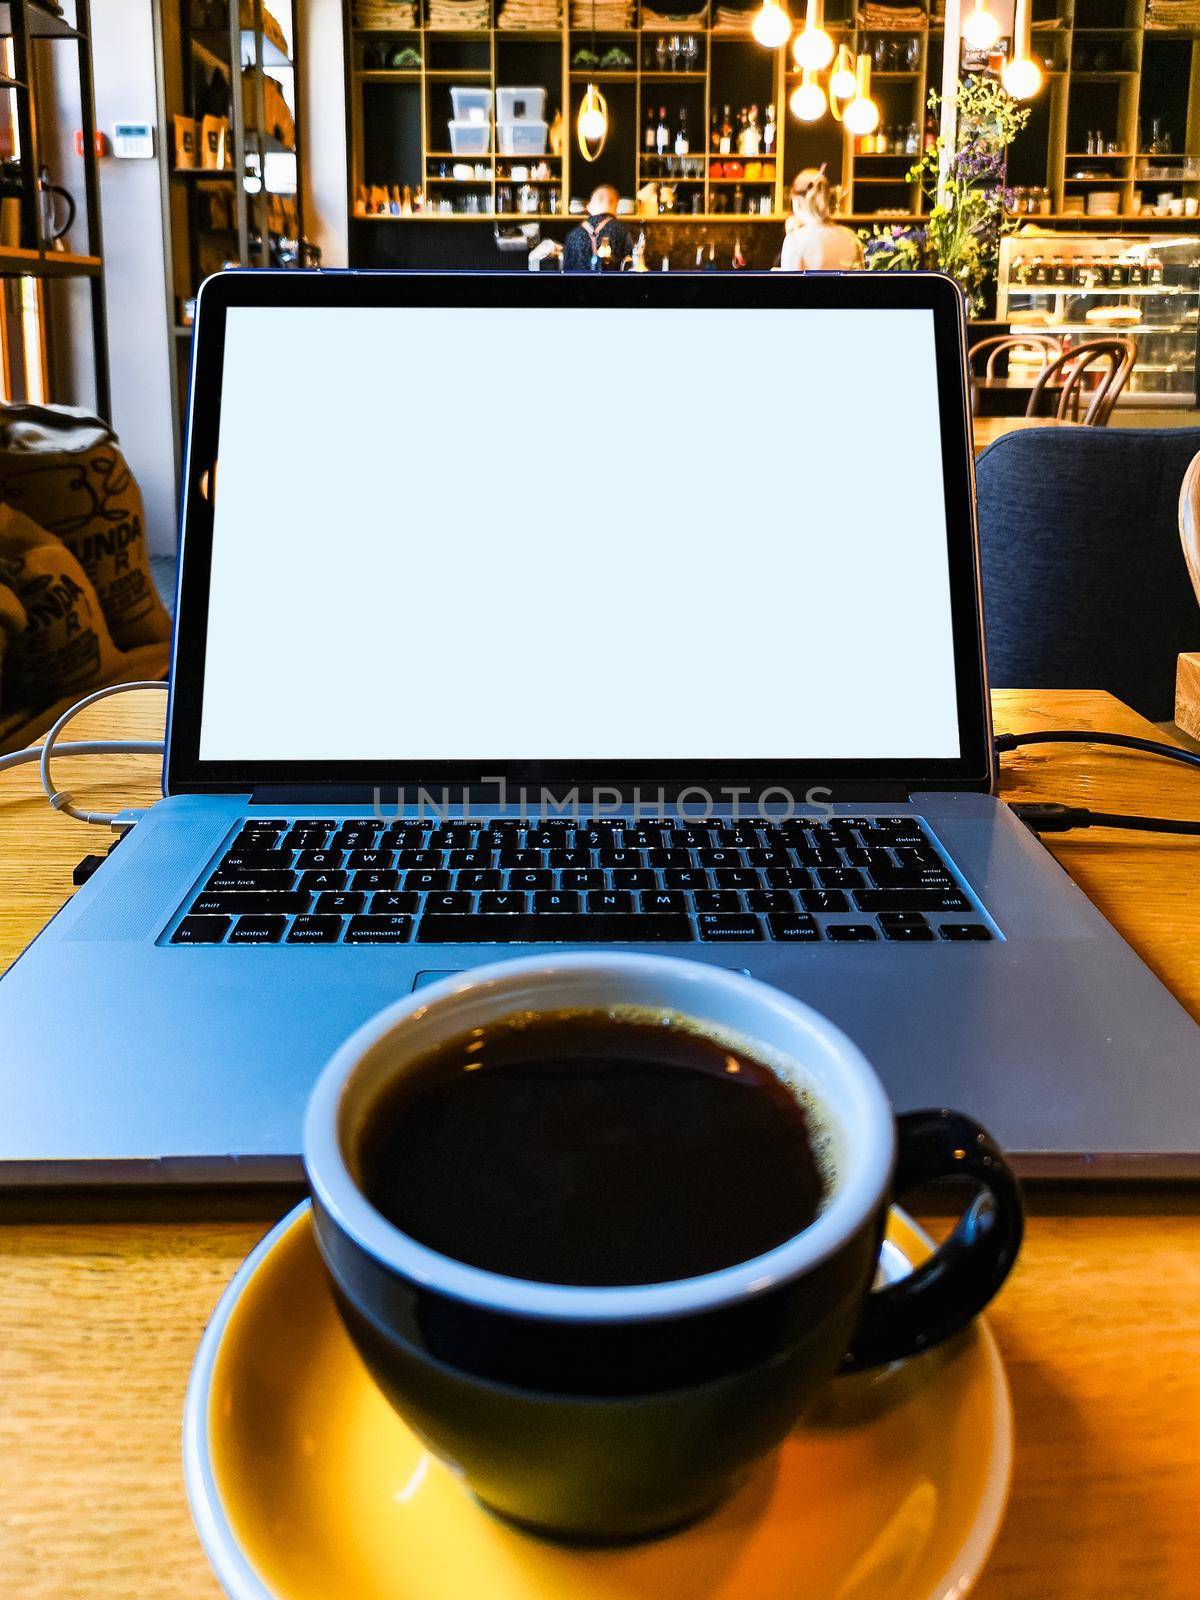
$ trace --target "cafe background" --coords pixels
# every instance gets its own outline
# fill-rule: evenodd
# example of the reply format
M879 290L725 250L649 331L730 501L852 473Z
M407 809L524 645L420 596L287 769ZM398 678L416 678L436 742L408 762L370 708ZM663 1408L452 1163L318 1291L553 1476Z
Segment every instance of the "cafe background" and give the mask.
M613 182L647 270L772 266L778 258L795 171L824 165L840 219L863 233L872 266L948 265L932 247L944 158L967 135L944 122L946 20L941 0L795 0L786 16L772 1L523 0L120 0L8 0L0 9L0 267L4 273L0 332L6 397L79 405L112 417L144 498L150 552L171 557L192 319L198 283L225 265L445 266L527 270L568 232L596 182ZM974 86L998 83L1015 58L1034 65L1011 144L962 152L959 173L986 190L1008 234L977 276L973 335L1041 324L1078 337L1136 324L1139 356L1121 407L1193 407L1200 268L1200 3L1175 0L962 0L960 62ZM271 371L262 372L262 406L271 405Z

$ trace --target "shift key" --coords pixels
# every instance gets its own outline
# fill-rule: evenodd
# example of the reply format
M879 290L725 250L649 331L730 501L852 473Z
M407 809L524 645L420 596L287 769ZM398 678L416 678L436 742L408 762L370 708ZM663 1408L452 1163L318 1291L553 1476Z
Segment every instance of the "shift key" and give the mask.
M192 915L292 914L307 912L312 897L306 893L290 892L209 891L205 890L189 909Z

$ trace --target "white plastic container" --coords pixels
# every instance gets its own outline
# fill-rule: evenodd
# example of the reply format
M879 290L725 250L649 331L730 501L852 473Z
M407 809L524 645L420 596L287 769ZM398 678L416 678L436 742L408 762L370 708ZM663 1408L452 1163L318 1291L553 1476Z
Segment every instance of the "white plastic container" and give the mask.
M492 103L492 93L490 89L476 86L453 86L450 91L452 98L454 119L461 122L474 123L479 122L486 123L490 120Z
M488 121L462 121L453 118L449 123L450 146L452 155L483 155L489 153L491 128Z
M531 87L496 87L497 123L542 122L545 117L547 91L544 87L535 86Z
M543 120L537 121L497 122L499 152L505 156L545 155L548 137L548 124Z

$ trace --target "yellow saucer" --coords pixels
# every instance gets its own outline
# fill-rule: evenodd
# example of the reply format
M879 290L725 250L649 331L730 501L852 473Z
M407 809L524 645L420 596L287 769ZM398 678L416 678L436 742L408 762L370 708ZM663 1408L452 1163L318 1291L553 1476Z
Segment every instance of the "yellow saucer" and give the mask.
M1004 1373L992 1335L983 1323L948 1346L879 1374L835 1380L815 1412L722 1508L697 1526L656 1542L611 1550L566 1549L518 1532L479 1508L455 1474L430 1455L379 1395L343 1331L329 1293L306 1203L283 1220L250 1255L225 1292L199 1349L185 1413L185 1470L193 1515L212 1565L233 1600L766 1600L959 1600L979 1574L1003 1515L1011 1464L1011 1411ZM890 1280L928 1252L928 1242L907 1216L893 1210L883 1267Z

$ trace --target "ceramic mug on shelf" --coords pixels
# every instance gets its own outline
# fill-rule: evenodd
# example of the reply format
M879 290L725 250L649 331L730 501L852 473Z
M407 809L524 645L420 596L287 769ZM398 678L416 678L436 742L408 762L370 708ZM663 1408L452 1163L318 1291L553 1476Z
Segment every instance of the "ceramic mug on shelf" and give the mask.
M505 961L419 989L369 1021L338 1050L313 1089L303 1143L317 1238L346 1328L384 1395L430 1448L459 1470L480 1501L521 1524L555 1535L596 1540L645 1537L681 1525L720 1503L754 1462L779 1445L817 1393L838 1371L887 1364L943 1342L983 1309L1012 1269L1023 1229L1017 1182L985 1130L958 1113L940 1110L895 1117L877 1077L854 1043L812 1008L769 986L711 965L658 956L565 954ZM706 1275L621 1287L584 1287L503 1276L441 1255L395 1227L366 1199L358 1179L361 1132L396 1079L450 1041L518 1014L609 1011L616 1005L692 1020L804 1088L832 1139L832 1173L822 1208L810 1225L767 1253ZM872 1290L889 1204L921 1184L966 1179L974 1194L961 1220L927 1263L884 1289Z

